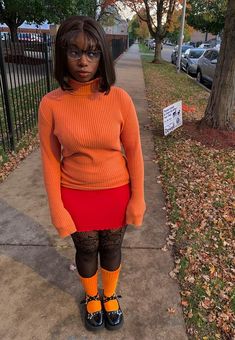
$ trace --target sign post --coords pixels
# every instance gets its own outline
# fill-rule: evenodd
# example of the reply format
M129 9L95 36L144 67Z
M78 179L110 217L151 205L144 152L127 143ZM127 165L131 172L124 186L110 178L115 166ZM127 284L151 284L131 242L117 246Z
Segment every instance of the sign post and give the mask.
M178 58L176 64L177 68L177 72L178 74L180 72L181 64L182 46L184 37L185 16L186 12L186 6L187 0L183 0L182 16L181 21L180 33L179 37L178 50Z
M165 136L179 127L182 126L183 122L182 121L182 101L179 101L163 109L163 116L164 130L164 134Z

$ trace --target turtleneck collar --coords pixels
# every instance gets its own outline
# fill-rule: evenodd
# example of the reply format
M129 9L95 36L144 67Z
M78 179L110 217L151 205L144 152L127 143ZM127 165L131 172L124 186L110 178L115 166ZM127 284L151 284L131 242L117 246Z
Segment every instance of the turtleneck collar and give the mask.
M73 79L69 79L69 84L73 89L72 91L68 91L73 95L82 96L89 96L96 93L99 93L99 86L100 78L96 78L88 82L79 82Z

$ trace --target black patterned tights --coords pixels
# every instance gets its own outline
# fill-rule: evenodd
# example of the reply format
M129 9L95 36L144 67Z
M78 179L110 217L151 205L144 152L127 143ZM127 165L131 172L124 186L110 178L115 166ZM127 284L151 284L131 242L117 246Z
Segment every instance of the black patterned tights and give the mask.
M100 256L100 261L101 267L107 270L111 271L115 271L120 266L121 260L121 247L124 235L126 230L126 226L118 229L108 230L104 230L84 232L76 232L71 235L76 249L75 259L78 272L82 277L88 278L93 276L96 272L98 268L98 252Z

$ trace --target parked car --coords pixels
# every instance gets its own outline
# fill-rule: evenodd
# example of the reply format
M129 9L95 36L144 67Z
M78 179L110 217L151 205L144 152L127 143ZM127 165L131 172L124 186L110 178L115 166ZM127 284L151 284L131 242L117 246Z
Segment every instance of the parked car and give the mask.
M164 42L163 42L165 45L174 46L175 44L169 40L164 40Z
M187 72L188 74L195 75L196 77L197 71L197 66L198 60L202 55L204 53L205 49L197 48L189 48L191 49L187 49L185 53L182 54L181 61L181 68Z
M33 33L18 33L17 36L18 36L18 40L20 41L37 42L42 42L43 40L41 35Z
M209 43L203 43L199 45L198 48L210 48L211 46L211 44Z
M148 45L149 49L153 49L154 51L156 44L155 39L153 39L149 41ZM163 43L161 43L161 50L163 47Z
M10 34L6 32L0 32L1 36L1 40L10 40Z
M145 39L144 42L144 43L148 48L150 41L153 39Z
M210 48L212 49L207 49L203 54L198 60L197 75L197 81L201 83L205 81L210 82L208 83L212 84L216 67L219 53L219 50L214 48Z
M149 49L155 49L156 44L154 39L153 39L151 40L150 40L149 44L148 48L149 46Z
M171 63L176 65L178 56L178 45L176 45L173 50L171 56ZM185 53L187 49L188 49L192 47L189 45L182 45L181 52L181 53Z
M196 43L191 41L189 41L185 43L187 44L185 45L190 45L192 49L193 48L196 48Z

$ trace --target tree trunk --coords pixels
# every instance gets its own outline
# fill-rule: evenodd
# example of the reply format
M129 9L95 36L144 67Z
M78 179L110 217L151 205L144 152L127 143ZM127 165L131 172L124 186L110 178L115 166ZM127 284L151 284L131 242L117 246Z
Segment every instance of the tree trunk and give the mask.
M11 40L12 42L16 42L18 41L18 37L17 32L18 26L14 24L13 26L12 24L10 25L9 26L11 36Z
M205 125L214 128L229 130L235 130L235 42L235 0L228 0L227 10L224 32L218 63L216 69L211 93L205 113L205 115L201 122L201 126Z
M154 53L154 58L152 62L155 63L161 63L162 60L161 55L161 41L158 41L156 38L155 41L156 43Z

